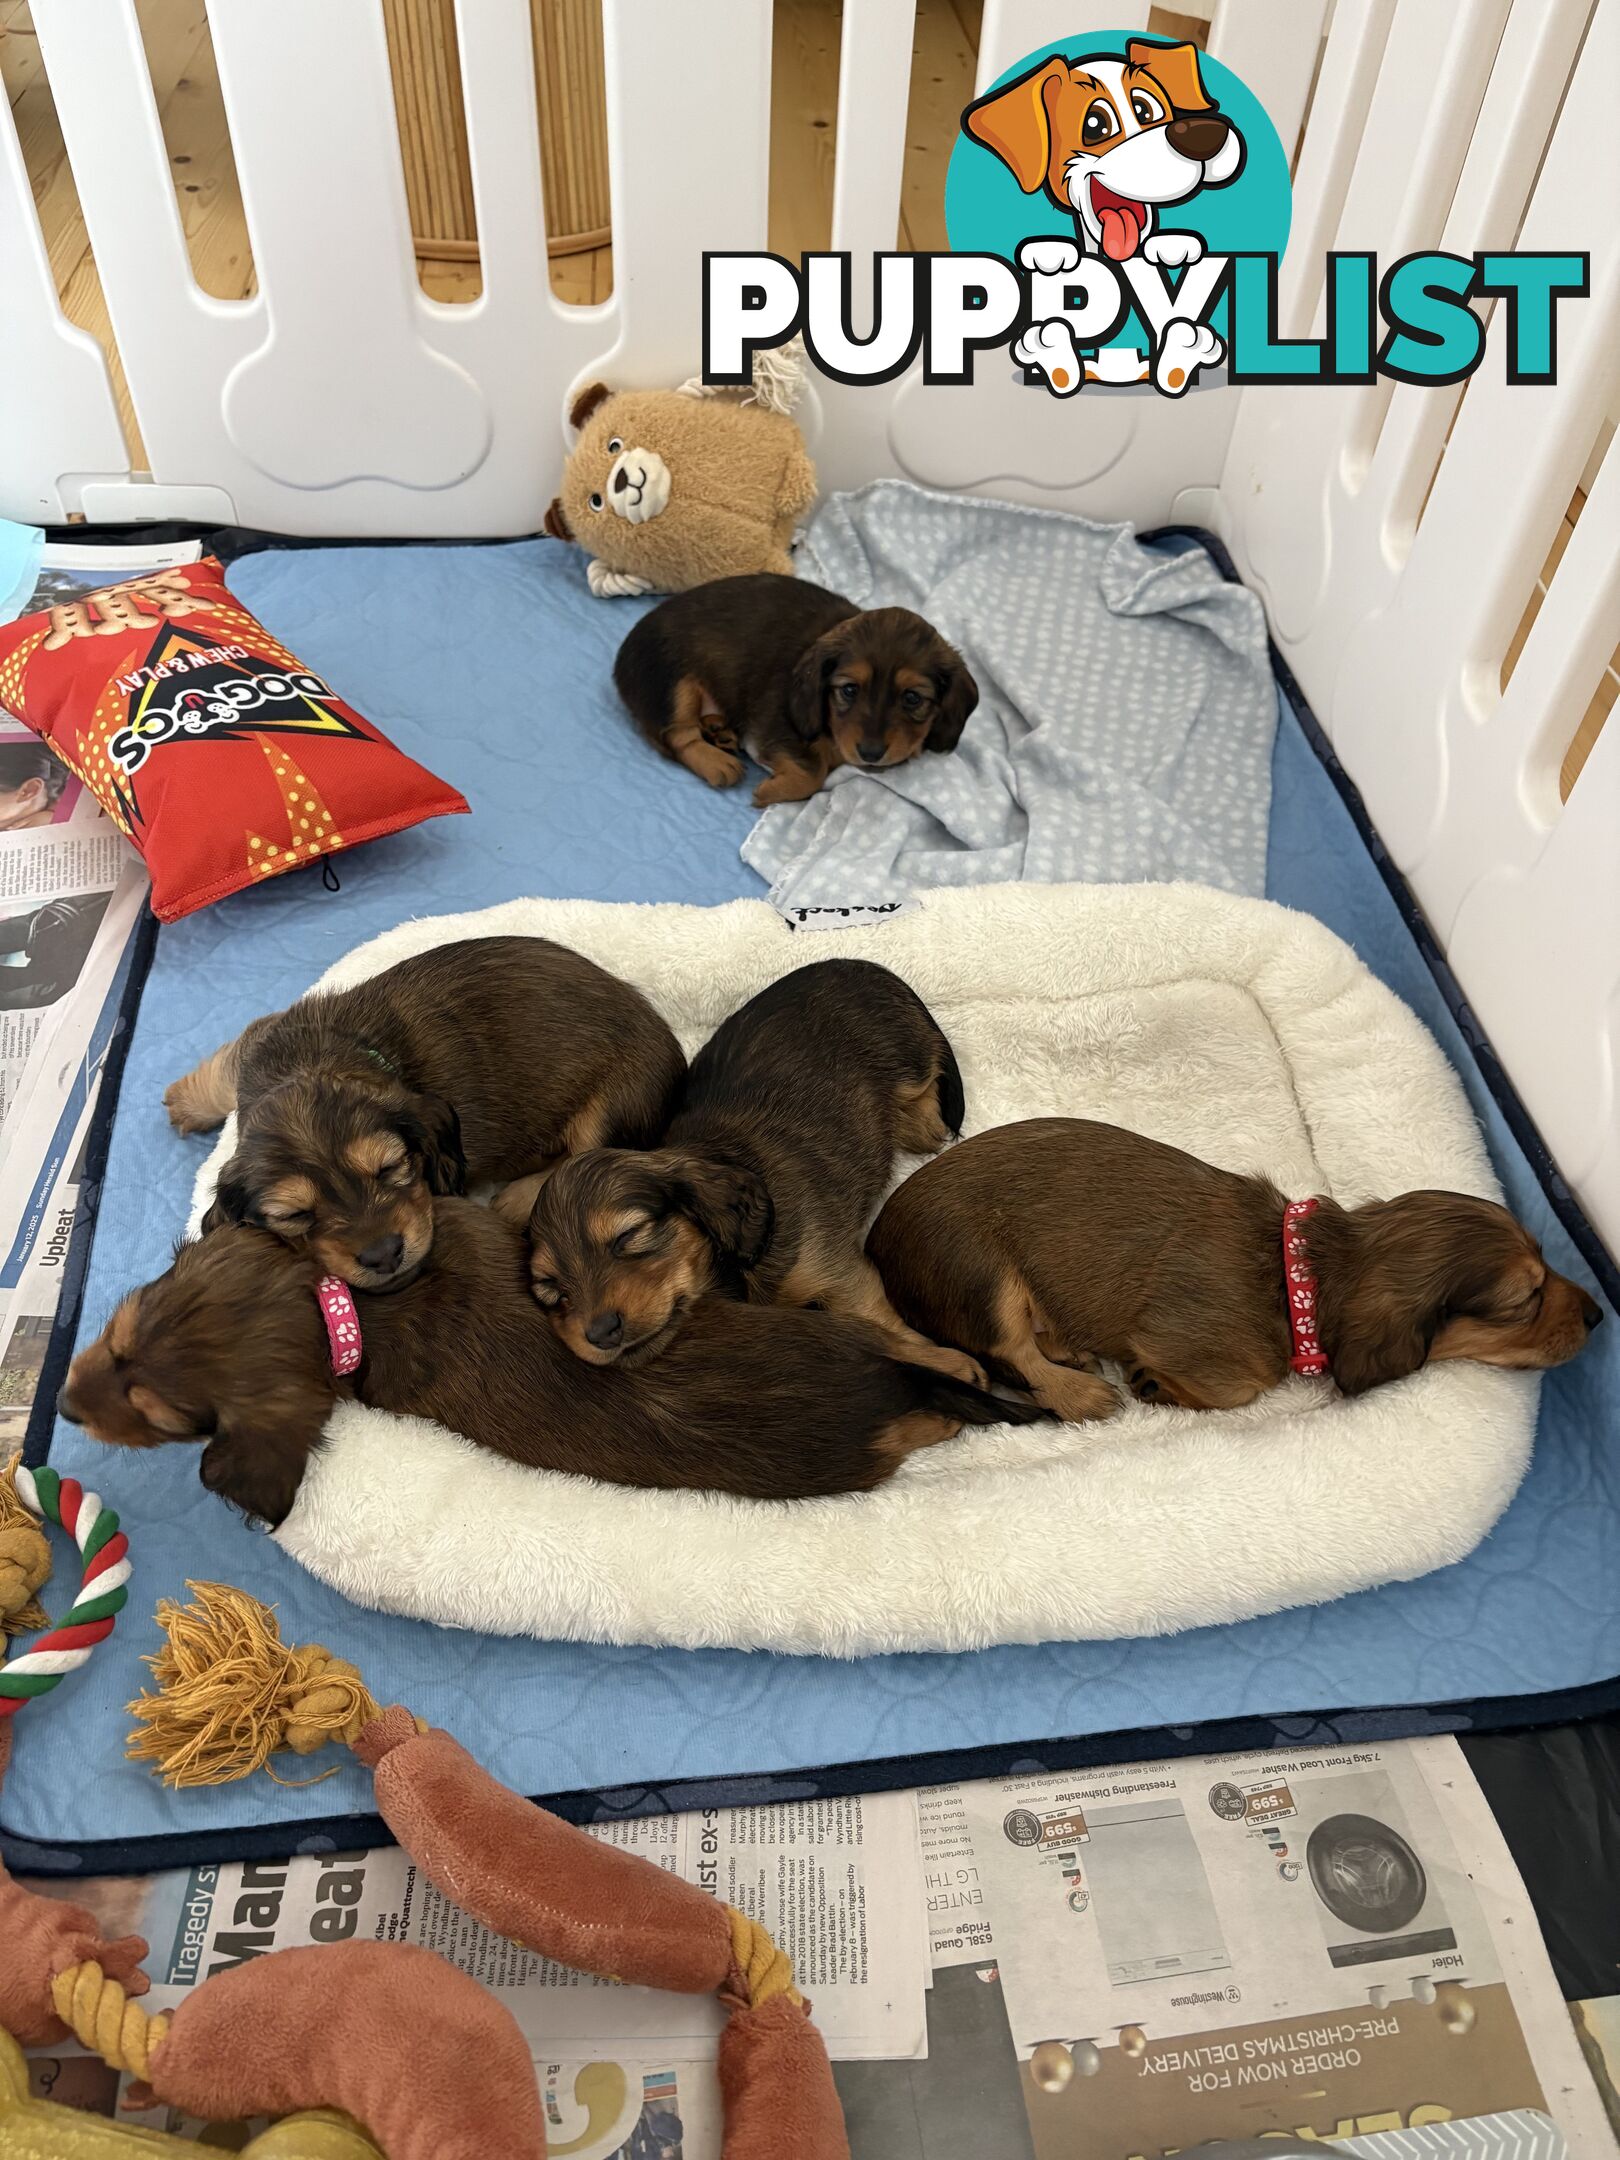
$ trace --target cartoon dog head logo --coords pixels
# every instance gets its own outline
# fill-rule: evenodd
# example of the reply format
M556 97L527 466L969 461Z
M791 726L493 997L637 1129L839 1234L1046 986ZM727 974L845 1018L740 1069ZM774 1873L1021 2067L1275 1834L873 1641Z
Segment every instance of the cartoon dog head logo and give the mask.
M1159 208L1186 202L1202 189L1227 185L1239 176L1245 161L1244 137L1205 90L1196 46L1164 46L1131 39L1123 57L1099 53L1072 60L1054 56L968 106L962 126L1011 170L1025 194L1041 193L1072 214L1081 245L1118 263L1130 259L1155 229Z
M1027 378L1064 398L1088 384L1152 386L1176 398L1226 359L1224 269L1234 249L1280 253L1288 228L1288 162L1265 111L1238 78L1191 43L1164 43L1130 33L1101 32L1029 55L965 108L947 183L947 220L953 249L994 252L1012 261L1028 283L1027 327L1011 347Z

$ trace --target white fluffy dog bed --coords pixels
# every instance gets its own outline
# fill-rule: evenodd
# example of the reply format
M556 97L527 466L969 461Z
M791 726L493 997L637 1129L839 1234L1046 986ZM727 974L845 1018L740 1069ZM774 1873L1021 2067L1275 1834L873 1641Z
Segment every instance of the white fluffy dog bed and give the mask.
M345 1404L277 1538L302 1565L361 1604L482 1631L627 1643L754 1647L842 1656L1167 1632L1319 1601L1456 1562L1482 1539L1512 1496L1529 1459L1537 1399L1534 1377L1450 1363L1346 1402L1324 1383L1296 1379L1242 1411L1198 1414L1124 1403L1108 1424L976 1432L915 1457L877 1493L789 1504L625 1489L508 1464L428 1423ZM870 956L907 977L953 1039L966 1084L969 1132L1030 1115L1075 1114L1121 1122L1236 1170L1264 1171L1295 1196L1319 1190L1351 1203L1421 1185L1498 1193L1459 1081L1424 1027L1327 929L1300 913L1195 887L1000 887L938 891L884 926L820 937L791 933L763 901L700 907L537 901L405 924L346 957L324 980L340 987L437 943L493 932L546 934L642 985L692 1052L730 1011L779 974L832 954ZM205 1168L198 1192L209 1189L229 1138Z

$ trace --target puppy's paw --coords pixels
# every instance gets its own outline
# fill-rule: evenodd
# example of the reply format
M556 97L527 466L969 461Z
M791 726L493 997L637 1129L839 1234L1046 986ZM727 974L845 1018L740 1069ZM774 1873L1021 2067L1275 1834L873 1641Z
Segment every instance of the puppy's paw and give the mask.
M822 783L822 775L790 770L773 773L759 783L753 791L752 802L758 808L805 800L817 792Z
M1078 267L1082 259L1081 250L1073 240L1057 237L1034 237L1022 242L1017 251L1017 259L1021 267L1037 275L1064 275Z
M526 1231L540 1189L549 1174L549 1170L542 1170L508 1184L493 1194L489 1203L491 1212L519 1231Z
M720 789L732 787L743 779L745 767L741 758L705 740L700 739L685 747L680 753L681 761L711 788Z
M1158 232L1148 237L1142 244L1141 253L1148 262L1160 267L1186 266L1201 260L1206 250L1202 238L1194 232Z
M1014 344L1012 357L1023 366L1040 370L1053 393L1066 397L1082 387L1083 368L1070 326L1062 317L1056 317L1032 325Z
M1081 1423L1101 1420L1112 1416L1118 1406L1113 1390L1103 1378L1081 1371L1062 1370L1044 1378L1035 1391L1037 1401L1064 1422Z
M1156 387L1165 394L1180 397L1191 384L1200 368L1218 365L1225 353L1224 342L1211 326L1174 319L1167 324L1153 362L1153 377Z
M981 1389L988 1388L988 1377L981 1365L966 1354L944 1346L934 1346L933 1354L922 1360L954 1378Z

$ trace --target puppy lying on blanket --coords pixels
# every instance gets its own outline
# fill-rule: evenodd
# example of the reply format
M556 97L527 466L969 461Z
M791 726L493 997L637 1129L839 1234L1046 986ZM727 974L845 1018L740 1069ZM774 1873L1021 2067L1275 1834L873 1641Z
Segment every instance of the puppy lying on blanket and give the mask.
M204 1442L200 1470L205 1485L274 1527L287 1515L334 1404L348 1394L378 1409L430 1418L497 1454L524 1464L627 1485L718 1490L768 1500L868 1490L889 1477L909 1453L952 1437L966 1424L1028 1423L1049 1414L1025 1398L1015 1404L895 1356L876 1328L821 1312L764 1310L716 1299L698 1309L664 1356L648 1367L594 1372L570 1355L534 1307L522 1237L485 1208L461 1199L438 1199L430 1256L406 1288L332 1304L311 1257L252 1227L228 1226L180 1248L168 1273L124 1299L101 1337L76 1357L58 1407L102 1442L137 1447L187 1440Z
M716 787L734 786L744 776L739 747L771 773L753 792L756 807L802 800L816 793L839 764L878 769L905 762L921 750L952 751L978 701L978 687L961 658L920 615L898 607L861 612L854 602L807 581L762 574L718 580L666 600L633 627L615 658L615 684L638 727L653 747Z
M973 1361L904 1327L861 1249L862 1232L902 1153L934 1153L960 1130L964 1106L961 1077L949 1041L919 997L897 975L869 961L845 959L811 964L776 981L728 1018L694 1059L677 1112L657 1150L584 1152L499 1196L496 1207L513 1222L528 1221L534 1294L575 1356L595 1364L650 1357L667 1346L705 1293L715 1289L759 1303L827 1307L884 1328L896 1354L979 1384L984 1375Z
M1464 1358L1519 1369L1545 1369L1574 1357L1603 1311L1579 1286L1548 1268L1533 1237L1498 1204L1454 1193L1423 1190L1348 1210L1327 1197L1289 1202L1264 1178L1232 1175L1157 1141L1095 1121L1048 1118L984 1132L918 1172L889 1198L867 1242L897 1308L914 1324L1014 1374L1058 1415L1073 1422L1110 1415L1115 1398L1094 1367L1100 1357L1120 1362L1138 1398L1191 1409L1238 1408L1295 1372L1330 1374L1347 1396L1410 1374L1427 1362Z
M165 1093L172 1123L186 1133L212 1129L237 1110L238 1147L221 1174L206 1228L229 1222L256 1224L312 1255L323 1270L373 1292L404 1286L423 1263L433 1234L432 1196L517 1178L568 1151L615 1144L650 1145L661 1133L685 1066L673 1033L639 991L568 948L532 936L467 939L414 956L346 991L315 991L285 1011L260 1019Z

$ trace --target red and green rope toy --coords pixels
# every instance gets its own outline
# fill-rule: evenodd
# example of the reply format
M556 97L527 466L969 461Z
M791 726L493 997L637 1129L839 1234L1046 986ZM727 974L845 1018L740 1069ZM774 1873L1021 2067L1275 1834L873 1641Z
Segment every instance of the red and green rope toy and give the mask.
M45 1522L56 1523L73 1538L81 1553L82 1575L77 1600L61 1620L38 1639L31 1650L0 1667L0 1719L15 1712L26 1701L54 1690L65 1676L86 1662L95 1646L111 1633L117 1614L126 1602L129 1573L128 1543L115 1512L73 1478L63 1478L48 1466L33 1470L19 1465L15 1472L15 1490L26 1507Z

